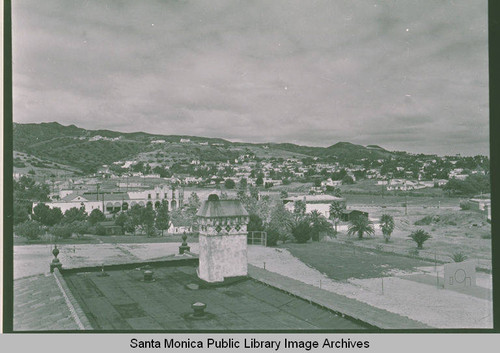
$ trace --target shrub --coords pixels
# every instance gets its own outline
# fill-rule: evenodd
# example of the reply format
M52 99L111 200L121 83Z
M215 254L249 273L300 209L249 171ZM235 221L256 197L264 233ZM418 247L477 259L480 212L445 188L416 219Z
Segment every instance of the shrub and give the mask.
M56 225L51 228L51 232L55 237L63 239L67 239L71 237L72 233L72 231L70 225L66 224L60 224Z
M267 232L267 246L276 246L279 239L280 239L278 230L273 229L269 229Z
M411 256L418 256L419 254L419 253L418 249L415 248L413 249L408 250L408 254Z
M14 233L19 236L25 237L30 240L34 240L39 238L44 232L39 222L31 220L29 220L15 226L14 229Z
M423 243L430 238L431 238L431 235L425 231L421 229L419 229L411 233L411 235L409 235L410 238L417 243L417 247L418 249L422 249L423 247Z
M97 226L96 224L95 231L96 235L106 235L105 227L103 225L99 224Z
M425 217L421 219L414 222L415 225L430 225L433 221L433 217L431 216L425 216Z
M298 243L305 243L311 238L311 234L312 230L310 225L308 221L304 220L300 222L297 225L292 228L292 234Z
M469 210L471 209L471 205L468 201L464 200L466 201L461 201L459 205L462 211L463 210Z
M455 262L461 262L465 261L468 257L466 254L460 251L454 253L449 257Z

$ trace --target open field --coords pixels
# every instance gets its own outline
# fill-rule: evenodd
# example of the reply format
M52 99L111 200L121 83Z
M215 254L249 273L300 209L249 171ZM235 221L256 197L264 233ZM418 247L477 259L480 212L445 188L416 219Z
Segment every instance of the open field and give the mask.
M288 243L280 246L289 250L291 254L306 264L327 275L329 278L337 280L346 280L350 278L375 278L406 271L412 271L417 267L428 266L432 266L432 263L420 260L398 256L370 249L362 249L343 244L336 243L314 242L312 243L302 244Z

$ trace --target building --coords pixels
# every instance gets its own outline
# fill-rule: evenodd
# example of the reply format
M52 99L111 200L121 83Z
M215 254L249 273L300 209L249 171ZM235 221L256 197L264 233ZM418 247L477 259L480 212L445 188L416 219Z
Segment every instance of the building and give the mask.
M60 208L63 213L72 208L83 208L89 215L94 209L98 209L105 214L112 214L124 211L135 205L146 206L150 203L153 208L159 207L163 201L167 201L169 209L176 209L184 204L184 194L183 189L172 189L165 186L157 186L152 189L139 191L119 192L89 192L79 191L68 194L57 201L44 203L51 208ZM39 202L33 203L34 208Z
M366 212L358 210L344 210L342 213L341 217L341 221L348 222L352 221L361 216L365 216L367 219L369 216L368 212Z
M341 202L345 204L345 199L338 197L330 195L305 195L299 196L289 197L283 200L286 209L293 212L295 206L295 202L302 201L306 203L306 213L309 213L313 211L317 211L328 219L330 216L330 211L329 211L331 203L336 201Z

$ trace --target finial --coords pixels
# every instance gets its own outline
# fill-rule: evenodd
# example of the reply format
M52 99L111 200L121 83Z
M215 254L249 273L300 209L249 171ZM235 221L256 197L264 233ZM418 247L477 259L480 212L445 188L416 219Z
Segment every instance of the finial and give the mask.
M52 253L54 256L54 258L50 264L50 272L52 273L54 270L54 268L58 268L60 270L62 269L62 265L57 257L60 251L59 250L57 247L56 243L52 252Z
M179 254L184 254L185 251L190 251L190 247L188 245L186 241L187 237L186 233L184 230L182 237L183 241L180 247L179 248Z

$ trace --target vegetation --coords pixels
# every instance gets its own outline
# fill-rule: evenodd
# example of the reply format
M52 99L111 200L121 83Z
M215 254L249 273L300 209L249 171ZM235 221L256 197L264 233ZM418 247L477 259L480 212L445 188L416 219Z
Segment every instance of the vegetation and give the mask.
M330 205L329 207L330 219L334 220L335 224L335 231L337 231L337 227L338 223L339 222L343 212L346 208L346 206L344 202L338 201L333 201Z
M21 223L14 226L14 233L19 236L24 237L25 237L30 240L34 240L40 238L38 237L44 233L44 231L40 223L36 221L30 220Z
M465 261L468 257L466 254L461 251L459 251L454 253L449 257L455 262L461 262Z
M91 226L95 225L99 222L105 221L105 215L99 209L95 209L89 214L88 219L88 221Z
M483 174L473 174L468 176L465 180L461 180L453 178L442 188L450 194L472 196L482 193L490 193L490 178L489 174L481 175Z
M373 227L372 222L365 216L359 216L352 220L347 232L348 236L350 236L357 233L358 239L362 239L364 235L364 234L373 235L375 231Z
M297 224L292 227L291 232L297 243L306 243L311 237L312 230L309 221L304 219L304 220L299 221Z
M422 229L418 229L410 234L409 236L412 240L416 242L418 250L423 248L423 243L427 240L431 238L431 235L427 232Z
M460 209L463 210L469 210L471 209L471 205L468 201L464 200L460 202Z
M310 223L311 227L311 239L314 241L319 241L321 234L334 235L335 232L332 226L325 217L318 212L319 211L314 210L308 215L308 219Z
M386 243L388 243L392 233L394 231L395 225L393 216L387 214L383 214L380 219L382 232Z
M170 223L170 219L167 201L163 200L160 206L156 211L157 213L155 221L156 228L160 230L161 230L161 234L163 237L164 233L164 230L168 229Z
M63 218L62 212L60 208L51 208L43 203L39 203L38 205L33 208L33 212L32 219L39 222L44 225L48 226L52 226L60 222Z

